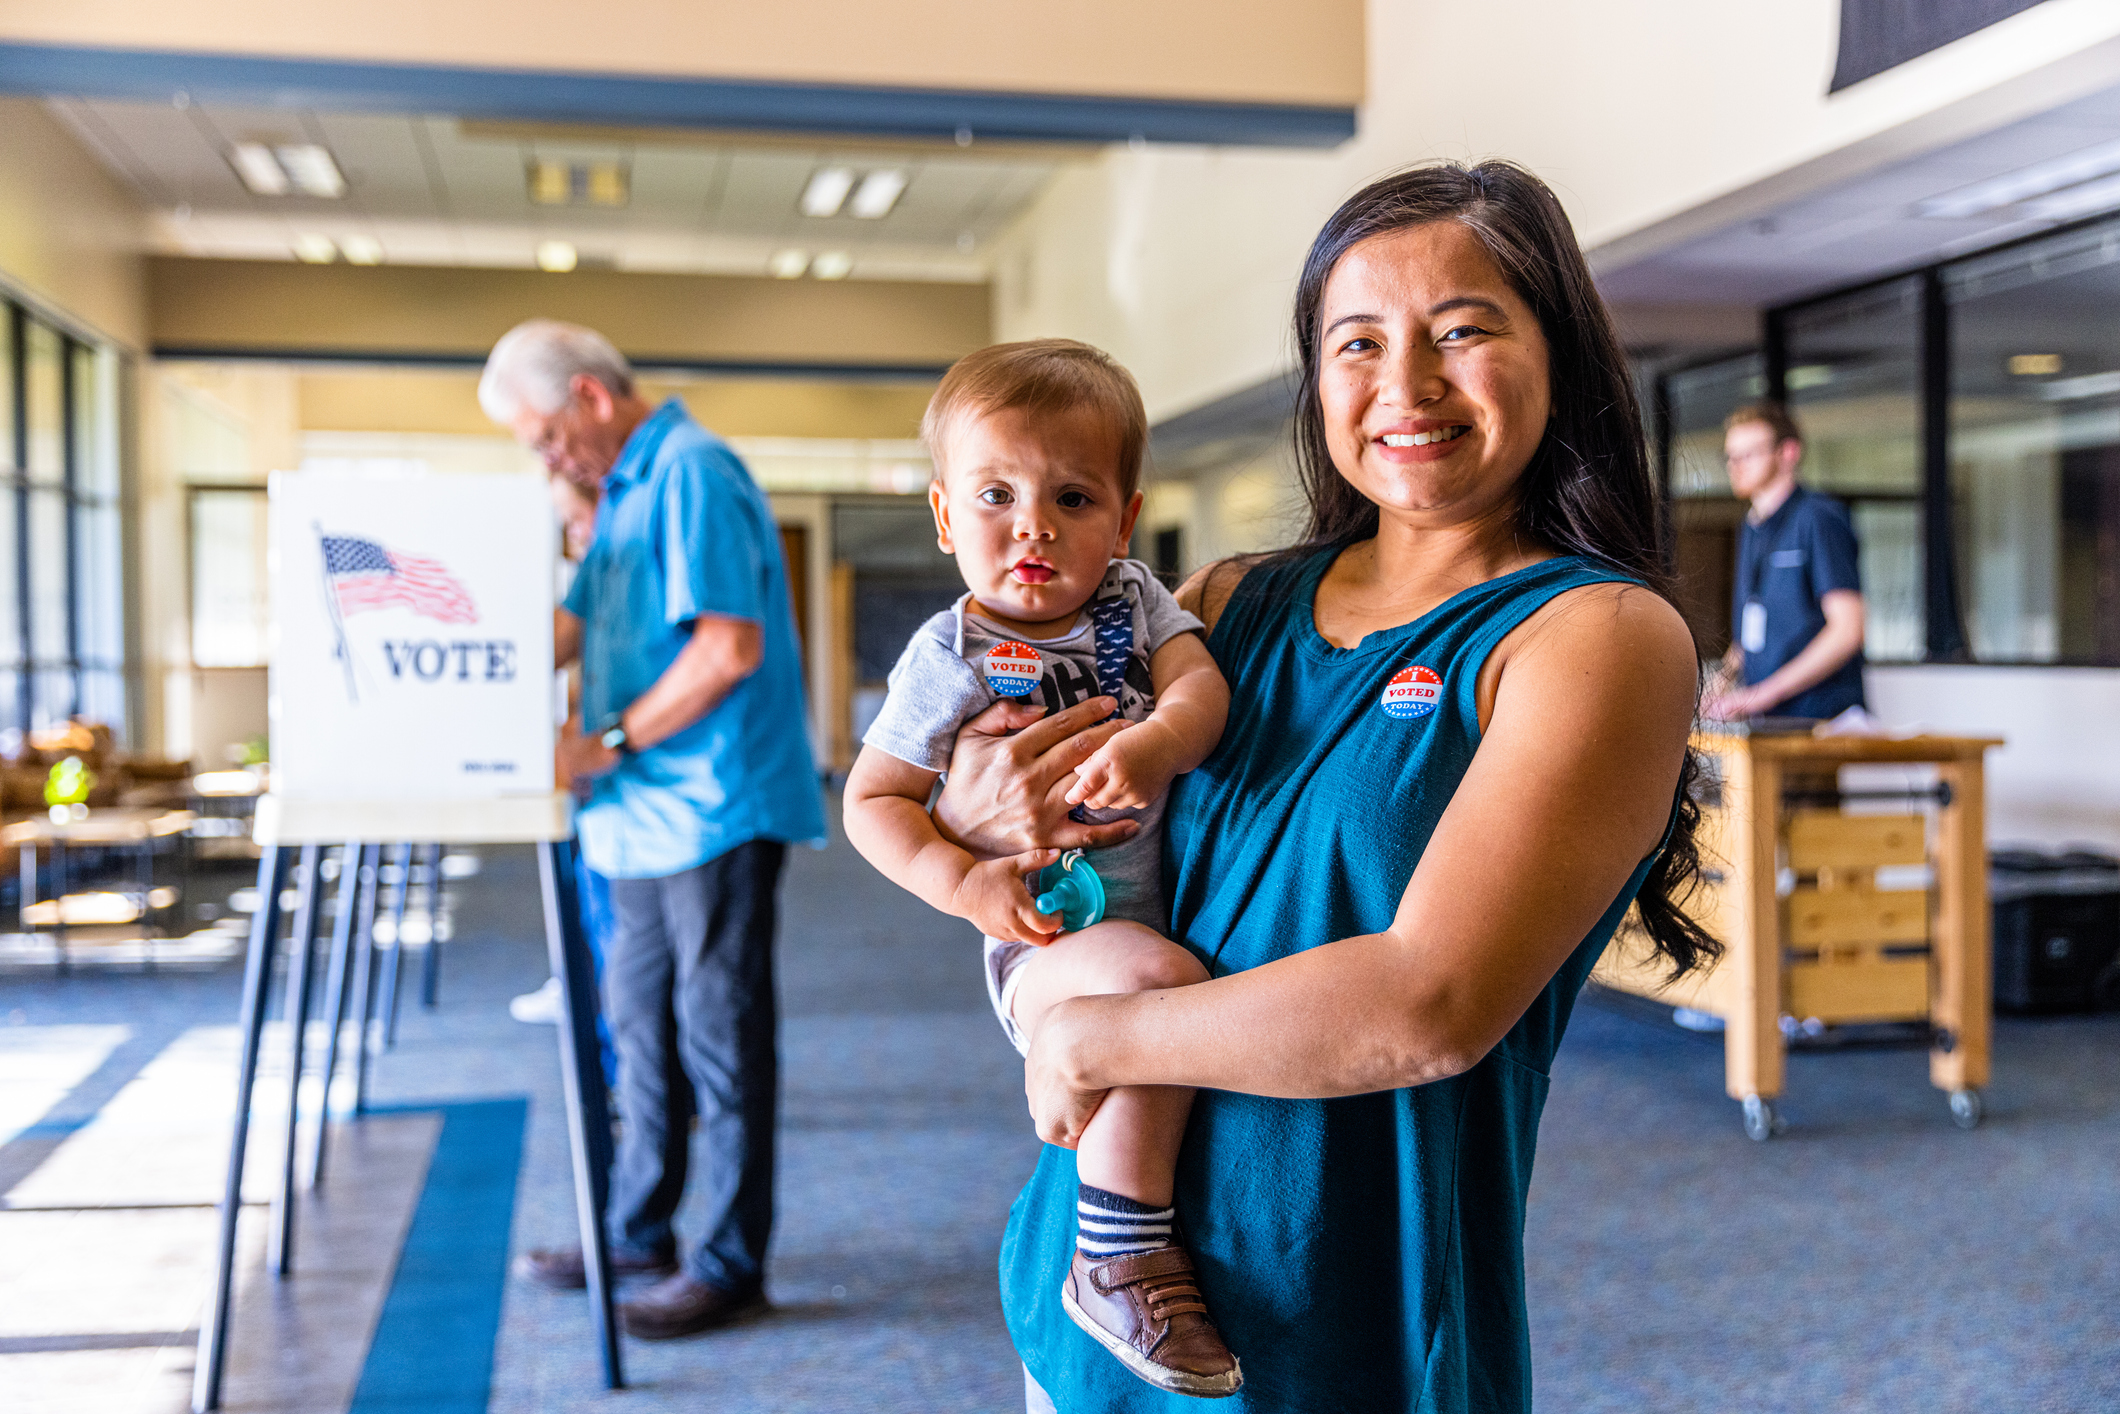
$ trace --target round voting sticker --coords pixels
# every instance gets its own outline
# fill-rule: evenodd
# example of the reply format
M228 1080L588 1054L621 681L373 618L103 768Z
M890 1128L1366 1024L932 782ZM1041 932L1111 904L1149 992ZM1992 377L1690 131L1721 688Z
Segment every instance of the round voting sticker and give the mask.
M1042 661L1037 651L1027 644L1017 641L1008 641L998 645L984 654L983 665L984 676L990 687L1000 695L1013 698L1026 696L1035 690L1042 674Z
M1380 706L1386 715L1399 719L1413 719L1425 716L1434 711L1440 700L1441 678L1432 670L1424 666L1413 666L1400 671L1389 679L1380 701Z

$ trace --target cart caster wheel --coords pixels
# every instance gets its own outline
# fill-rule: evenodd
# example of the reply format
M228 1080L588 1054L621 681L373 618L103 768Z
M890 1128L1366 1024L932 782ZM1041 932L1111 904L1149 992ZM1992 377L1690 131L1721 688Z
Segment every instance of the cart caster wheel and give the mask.
M1787 1121L1777 1113L1772 1102L1757 1095L1746 1096L1743 1102L1743 1123L1746 1136L1756 1142L1764 1142L1787 1128Z
M1950 1092L1948 1099L1949 1107L1953 1122L1960 1129L1970 1131L1979 1126L1984 1113L1984 1109L1981 1092L1974 1089L1962 1089Z

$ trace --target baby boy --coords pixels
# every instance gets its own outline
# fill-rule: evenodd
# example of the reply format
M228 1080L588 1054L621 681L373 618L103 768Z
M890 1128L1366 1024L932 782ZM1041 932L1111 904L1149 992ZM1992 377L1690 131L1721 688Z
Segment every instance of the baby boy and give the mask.
M970 592L922 626L902 655L845 790L845 825L851 841L883 874L936 907L982 929L989 992L1008 1038L1023 1052L1047 1008L1070 997L1152 990L1206 981L1207 971L1189 951L1161 935L1170 917L1161 882L1161 814L1172 779L1200 764L1220 739L1229 693L1201 638L1202 626L1141 563L1124 557L1142 499L1138 486L1147 422L1133 378L1099 349L1062 339L987 347L953 365L932 399L921 428L936 467L929 494L942 550L953 554ZM1078 1243L1061 1302L1076 1323L1144 1380L1164 1389L1207 1398L1234 1394L1243 1378L1210 1318L1174 1226L1173 1176L1193 1092L1171 1087L1126 1087L1109 1093L1078 1143ZM1040 703L1054 712L1097 695L1113 699L1127 724L1081 766L1065 798L1093 823L1135 819L1141 828L1124 842L1086 856L1107 889L1105 920L1071 933L1038 908L1024 876L1058 859L1051 849L983 862L939 835L926 806L963 724L1004 696Z

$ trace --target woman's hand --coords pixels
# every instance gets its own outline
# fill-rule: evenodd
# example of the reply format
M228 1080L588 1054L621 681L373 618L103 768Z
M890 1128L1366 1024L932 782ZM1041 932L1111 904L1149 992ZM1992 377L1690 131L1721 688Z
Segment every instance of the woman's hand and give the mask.
M1069 821L1067 795L1077 768L1127 723L1105 721L1117 707L1112 697L1097 697L1046 717L1042 709L1012 702L998 703L968 721L958 732L945 786L931 813L940 835L982 860L1008 856L1035 848L1100 848L1123 841L1139 828L1130 820L1097 827Z
M1108 1093L1107 1089L1077 1089L1075 1058L1077 1038L1084 1033L1085 1018L1103 998L1078 997L1055 1003L1040 1019L1025 1064L1025 1089L1030 1111L1040 1140L1068 1149L1076 1148L1087 1126Z

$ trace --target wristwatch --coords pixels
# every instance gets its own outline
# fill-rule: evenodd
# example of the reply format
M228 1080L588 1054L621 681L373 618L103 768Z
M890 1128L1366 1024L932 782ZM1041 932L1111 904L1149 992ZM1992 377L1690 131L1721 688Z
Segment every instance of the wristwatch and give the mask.
M607 719L599 733L598 739L603 746L622 755L631 754L632 747L622 720L622 713L615 713Z

